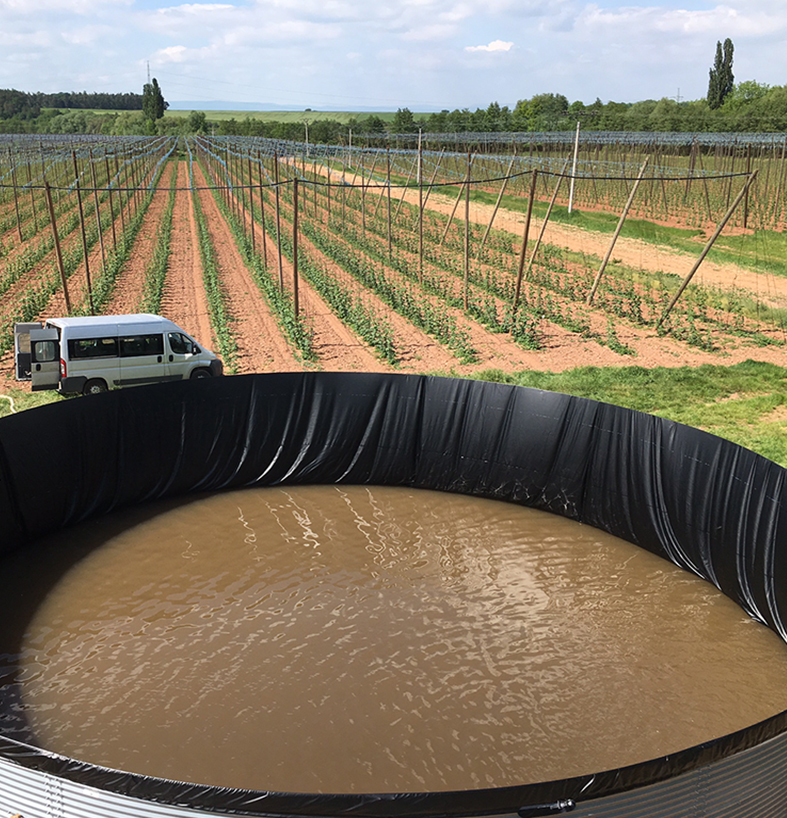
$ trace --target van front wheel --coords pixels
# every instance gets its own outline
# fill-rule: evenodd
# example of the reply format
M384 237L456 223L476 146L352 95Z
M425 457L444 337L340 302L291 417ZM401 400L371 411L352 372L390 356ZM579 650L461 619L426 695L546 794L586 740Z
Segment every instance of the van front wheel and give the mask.
M193 370L190 376L191 379L204 378L212 377L209 369L199 368L194 370Z
M86 382L83 388L83 395L96 394L109 391L105 381L101 379L91 379Z

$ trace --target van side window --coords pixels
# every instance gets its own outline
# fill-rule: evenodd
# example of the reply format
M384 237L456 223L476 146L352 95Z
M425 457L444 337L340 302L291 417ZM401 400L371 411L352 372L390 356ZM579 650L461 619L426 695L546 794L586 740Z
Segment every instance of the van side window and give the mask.
M32 346L32 361L38 363L55 361L58 357L58 350L56 342L51 340L46 340L42 341L37 341ZM27 337L29 342L29 334Z
M150 355L163 355L163 334L155 334L153 335L141 335L119 337L120 353L121 357L132 357Z
M69 339L68 344L69 358L73 360L77 359L96 358L117 357L118 353L117 342L117 338L93 338L91 339Z
M173 353L178 354L187 354L191 352L192 344L193 343L180 333L170 332L168 336L170 347Z

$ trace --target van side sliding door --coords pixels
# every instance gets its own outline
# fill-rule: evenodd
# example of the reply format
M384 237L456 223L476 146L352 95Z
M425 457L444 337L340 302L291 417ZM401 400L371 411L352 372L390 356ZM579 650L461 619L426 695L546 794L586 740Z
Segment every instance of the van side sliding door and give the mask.
M169 379L164 357L164 342L162 333L145 333L143 334L125 335L121 334L118 340L120 352L120 386L126 386L157 382Z

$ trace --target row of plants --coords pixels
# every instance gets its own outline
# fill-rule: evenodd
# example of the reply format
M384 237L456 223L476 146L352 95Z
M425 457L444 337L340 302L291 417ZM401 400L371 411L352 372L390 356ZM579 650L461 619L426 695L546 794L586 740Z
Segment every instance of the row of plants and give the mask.
M121 235L116 245L106 253L106 262L102 265L101 272L92 282L92 313L99 313L109 301L114 293L117 277L127 262L143 221L154 195L154 190L150 189L144 196L141 204L134 213L125 231ZM87 292L83 292L83 301L74 314L87 314L89 305L84 297ZM160 166L152 183L152 188L156 188L166 166ZM110 217L105 214L102 218L102 229L106 230L111 224ZM98 230L95 228L91 238L94 245L98 238Z
M15 238L19 234L18 224L22 234L21 246L50 225L50 218L43 192L36 197L35 191L25 191L20 187L17 195L22 197L18 203L18 211L11 203L7 203L5 211L0 219L0 236L10 236ZM73 190L69 192L56 186L53 190L53 209L59 226L62 215L76 207L76 197ZM96 183L99 188L98 197L101 204L105 203L110 196L107 187L111 170L108 175L104 163L96 162ZM114 196L119 196L121 200L130 198L129 188L133 186L133 179L130 173L130 166L124 166L123 175L116 186L112 203L114 209L115 205ZM83 205L87 215L94 210L94 197L91 192L83 191ZM10 251L6 241L0 240L0 257L6 256ZM63 230L60 235L65 235L67 231ZM91 175L90 186L93 181Z
M679 282L671 277L627 269L618 263L609 266L592 311L605 315L606 329L591 330L590 313L584 302L595 274L595 259L544 246L530 273L530 280L523 285L517 317L531 315L530 325L517 341L530 348L539 344L537 322L547 319L573 332L577 332L623 354L633 354L634 350L619 340L616 322L622 321L646 328L656 328ZM783 331L784 316L747 296L749 318L742 315L728 292L700 286L689 287L669 317L659 325L659 332L708 351L717 350L724 335L758 344L783 342L762 329L768 325ZM357 190L347 191L335 184L333 216L328 227L337 239L347 239L365 254L415 281L414 271L417 267L418 234L407 227L418 224L417 208L406 203L395 203L399 219L394 218L393 235L394 252L387 253L387 208L370 193L365 196L365 209L361 207L362 194ZM475 252L470 268L467 313L493 331L513 331L509 324L518 256L517 240L507 231L492 230L482 247L482 225L471 225L471 243ZM422 285L426 291L443 298L448 306L464 308L464 297L459 295L457 281L464 279L463 260L464 224L457 219L442 240L448 218L427 209L424 216L424 268ZM312 188L305 197L314 219L328 223L325 186ZM453 275L453 283L443 281L443 272ZM338 214L340 197L342 202L340 227Z
M328 269L326 265L315 259L301 247L298 253L298 271L315 289L320 296L345 325L351 328L385 360L392 364L397 364L398 356L392 327L363 298L341 283ZM268 273L260 257L255 253L249 238L240 225L234 209L230 212L224 198L216 193L216 201L236 236L236 240L247 264L257 271L258 282L280 318L280 324L284 318L284 328L292 338L290 325L294 316L290 297ZM283 231L278 235L276 219L270 214L271 208L263 215L256 202L248 198L236 209L245 211L247 205L252 219L262 224L266 233L280 245L283 256L292 263L294 259L294 247L290 235Z
M313 332L307 321L301 316L295 314L294 304L287 291L281 288L271 275L265 258L259 255L234 213L229 210L224 199L215 188L213 194L218 207L231 230L237 247L257 286L269 305L280 327L304 361L315 361L317 356L314 347ZM272 231L275 225L267 224L264 229ZM203 166L203 172L209 173L209 167Z
M95 277L92 288L93 312L99 310L110 297L116 276L126 262L146 209L153 195L156 179L126 226L126 232L122 231L116 246L107 253L99 275ZM4 316L0 325L0 354L13 347L13 329L16 322L31 322L45 310L52 297L63 285L58 271L52 271L26 289L23 296L9 315ZM62 253L65 278L67 282L84 262L84 249L82 243L75 241L70 248L65 248ZM87 223L85 234L88 253L100 242L99 226L94 218ZM85 285L72 308L72 315L88 314L90 308L88 291ZM105 211L101 216L101 231L105 233L112 228L114 214ZM131 199L131 192L126 197Z
M541 325L546 313L577 330L577 323L563 316L560 308L552 308L552 299L540 292L536 309L531 311L525 297L515 315L509 303L498 303L492 292L478 293L473 288L469 289L467 306L457 288L427 270L419 278L414 271L418 267L405 251L397 249L391 255L371 239L371 231L362 235L358 221L361 208L351 201L344 190L337 186L335 196L342 201L341 209L337 201L327 228L332 232L332 238L319 246L331 257L368 287L381 287L378 274L372 275L368 264L365 271L359 272L360 262L351 263L337 247L336 242L347 242L356 247L367 260L383 269L392 270L413 283L452 310L457 310L480 322L493 332L508 332L516 342L527 349L538 349L541 344ZM450 338L450 343L459 348L460 354L470 361L475 359L475 349L468 356L469 338L466 333L460 339L453 328L440 327L435 318L444 308L432 300L427 317L413 315L409 305L406 317L425 330L427 322L442 335L438 339L445 343ZM393 307L392 299L399 303L408 304L412 299L412 291L401 297L390 294L383 299ZM315 219L304 222L303 233L314 239ZM316 189L303 209L311 208L313 216L317 211ZM282 198L291 207L290 197L286 193ZM329 194L322 186L323 198ZM360 193L350 192L357 199Z
M6 293L14 284L39 265L54 249L54 239L51 232L33 245L20 245L20 252L15 254L13 258L5 262L3 275L0 279L0 296ZM61 206L61 216L58 221L58 235L61 242L69 237L76 231L80 224L80 220L76 201L66 202L68 207ZM83 204L84 217L87 223L95 214L95 206L92 199ZM121 195L120 206L124 207L131 194L124 191ZM111 218L102 213L102 230L106 226L111 226Z
M339 242L310 221L304 224L304 233L320 250L369 290L373 292L385 303L412 323L451 349L463 363L475 363L478 359L478 354L472 344L469 334L439 300L421 297L412 288L388 275L384 262L370 260L346 242Z
M773 310L751 298L745 299L749 314L757 317L747 321L732 306L729 292L716 288L691 285L659 331L709 351L715 348L710 333L717 331L746 338L757 344L780 342L761 332L762 323L770 317L772 326L784 330L784 313ZM596 306L611 316L630 319L639 326L652 327L658 323L679 283L676 277L631 270L619 265L610 266L596 299ZM530 282L564 296L576 305L584 302L595 274L586 257L569 263L563 258L564 253L549 245L542 245L541 257L531 270ZM487 242L477 254L471 267L471 280L481 286L489 287L504 300L511 299L519 253L512 247L513 237L503 231L492 230ZM447 219L439 214L426 212L424 222L424 257L436 266L460 276L464 227L454 226L447 231L446 242L442 242ZM558 312L547 317L573 331L587 332L587 324L577 327L574 319ZM417 237L405 230L400 240L411 254L417 253ZM375 231L380 239L387 226L373 220L366 225ZM475 244L481 244L481 226L472 225ZM597 342L606 343L605 336L595 335Z
M223 360L226 372L234 375L237 370L237 342L231 328L232 317L228 298L222 286L214 248L206 220L199 199L199 193L195 189L192 196L193 209L196 223L205 290L208 304L209 317L220 356Z
M152 255L145 269L143 289L139 307L140 312L156 314L160 312L164 286L169 263L173 217L177 188L177 173L172 171L170 179L170 187L167 203L157 229Z
M386 304L419 328L452 350L463 363L475 363L478 359L478 352L473 346L468 330L460 325L436 293L429 293L430 297L419 296L412 288L396 280L398 276L391 276L389 270L400 273L380 256L373 257L366 254L360 242L355 242L355 250L351 238L337 243L336 237L325 232L318 219L311 218L302 222L302 231L322 253L333 261ZM283 190L282 200L288 205L287 220L290 225L292 202L289 186ZM524 333L526 324L521 321L516 323ZM317 207L315 190L312 198L313 208ZM304 203L304 212L309 205Z

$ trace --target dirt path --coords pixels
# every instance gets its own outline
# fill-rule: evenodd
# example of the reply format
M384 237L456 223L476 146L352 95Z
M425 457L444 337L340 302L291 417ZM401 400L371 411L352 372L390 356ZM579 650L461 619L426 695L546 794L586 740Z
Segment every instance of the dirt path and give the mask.
M184 188L188 188L188 170L186 162L179 162L177 168L177 191L175 197L168 269L162 295L161 314L176 323L199 341L214 349L216 345L209 318L208 304L204 289L196 225L192 206L191 193Z
M231 327L238 346L237 369L238 373L299 371L305 368L280 330L275 316L260 292L235 245L233 236L216 203L210 190L202 189L199 193L199 200L206 218L215 251L222 284L229 298L232 321ZM200 169L195 166L194 171L195 184L201 188L207 188L207 182Z
M103 312L110 315L119 314L134 313L139 311L144 289L146 268L152 258L156 243L157 231L168 202L169 188L172 175L175 171L175 164L170 162L162 177L144 218L143 223L133 245L129 258L115 282L114 295Z

